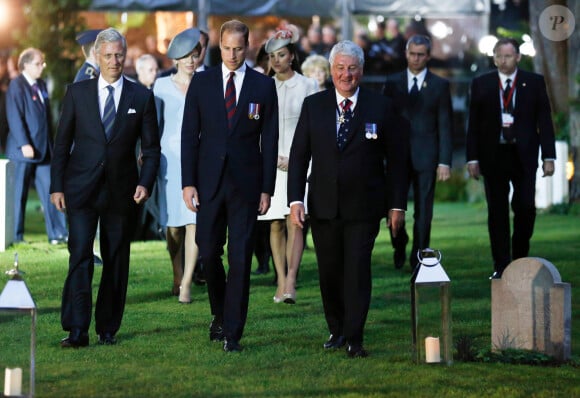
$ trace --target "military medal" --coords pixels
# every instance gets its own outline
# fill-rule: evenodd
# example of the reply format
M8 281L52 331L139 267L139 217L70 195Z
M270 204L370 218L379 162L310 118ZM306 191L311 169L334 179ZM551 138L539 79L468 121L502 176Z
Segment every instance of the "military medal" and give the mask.
M377 139L378 137L377 131L377 127L376 123L365 123L365 137L368 139Z
M248 111L248 115L249 119L258 120L259 120L260 116L259 114L260 110L260 104L256 103L250 103L249 106Z

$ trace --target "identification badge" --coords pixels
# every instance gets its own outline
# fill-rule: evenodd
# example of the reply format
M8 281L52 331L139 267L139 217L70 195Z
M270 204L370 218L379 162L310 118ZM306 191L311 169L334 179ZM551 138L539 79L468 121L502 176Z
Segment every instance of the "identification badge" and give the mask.
M502 126L505 127L511 127L514 122L514 118L512 114L508 113L502 113Z
M259 120L260 116L260 104L256 103L250 103L248 109L248 115L249 119L258 120Z

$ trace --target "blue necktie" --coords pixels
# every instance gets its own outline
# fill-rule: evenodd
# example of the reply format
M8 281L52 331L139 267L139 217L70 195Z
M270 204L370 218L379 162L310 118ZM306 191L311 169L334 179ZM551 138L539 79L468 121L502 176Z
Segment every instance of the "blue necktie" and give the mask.
M349 99L345 99L341 105L342 110L339 116L339 120L340 126L337 135L337 145L339 150L343 150L346 144L349 130L350 122L352 118L352 111L350 108L352 103Z
M104 127L107 140L110 138L116 114L114 98L114 87L110 86L105 87L109 90L108 95L106 99L103 113L102 122Z
M235 113L236 107L236 94L235 85L233 79L235 75L235 72L230 72L230 75L226 85L225 98L225 102L228 122L228 126L231 130L233 117Z

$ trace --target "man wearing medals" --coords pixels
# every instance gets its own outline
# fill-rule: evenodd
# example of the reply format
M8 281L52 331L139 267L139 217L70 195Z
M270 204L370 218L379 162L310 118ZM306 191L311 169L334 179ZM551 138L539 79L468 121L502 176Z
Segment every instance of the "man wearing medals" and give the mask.
M203 72L194 74L186 94L181 139L182 196L188 209L197 213L197 225L196 240L204 266L212 317L209 333L210 341L223 341L223 350L227 352L239 352L243 349L240 344L247 317L254 228L258 214L265 214L269 209L275 185L278 135L278 103L275 85L272 79L248 67L245 62L249 44L249 28L240 21L233 20L223 23L220 32L220 50L223 64ZM227 276L221 259L226 240L228 267Z
M474 79L472 83L467 136L467 152L468 170L471 177L477 179L483 175L488 209L488 227L495 270L489 279L500 278L504 270L512 260L528 256L535 220L535 184L539 150L541 148L543 176L552 176L554 172L555 142L550 105L543 76L522 70L517 67L521 57L517 41L510 38L501 38L494 47L494 62L498 69ZM511 206L514 213L513 232L510 240L510 205L509 200L510 182L513 188Z
M370 303L372 286L371 271L371 256L382 218L388 217L387 226L391 227L395 236L404 223L407 198L408 137L400 125L401 121L389 99L359 85L363 75L364 57L362 49L351 41L340 41L332 48L329 59L334 88L305 97L290 151L288 174L288 202L290 206L292 223L302 228L305 220L304 195L308 181L308 210L317 259L321 294L325 318L330 335L322 347L329 352L346 346L346 355L350 358L366 357L368 353L363 345L365 325Z

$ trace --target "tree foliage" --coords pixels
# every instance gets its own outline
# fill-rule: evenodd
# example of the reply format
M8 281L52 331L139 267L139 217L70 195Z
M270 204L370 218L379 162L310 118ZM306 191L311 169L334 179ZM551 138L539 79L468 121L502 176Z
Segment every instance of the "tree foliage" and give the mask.
M579 60L580 54L578 18L580 10L580 2L572 0L529 1L530 13L531 31L537 53L534 62L536 71L543 74L545 78L555 117L557 137L568 140L570 147L570 156L574 164L575 173L570 185L570 202L580 202L580 110L578 105L580 66ZM542 11L547 7L553 5L558 5L566 7L576 16L576 27L571 36L566 41L553 41L541 34L537 22Z
M67 84L73 81L77 65L75 64L79 53L79 47L75 40L76 34L86 28L84 19L78 13L90 5L90 0L29 0L24 7L24 13L28 23L24 31L16 32L20 50L31 46L40 49L45 55L47 66L45 70L45 76L50 83L52 103L57 110L63 96Z

